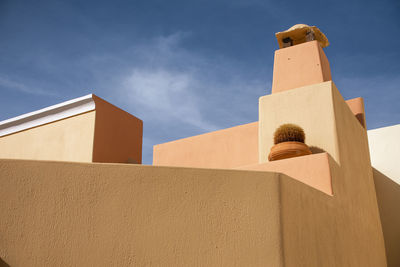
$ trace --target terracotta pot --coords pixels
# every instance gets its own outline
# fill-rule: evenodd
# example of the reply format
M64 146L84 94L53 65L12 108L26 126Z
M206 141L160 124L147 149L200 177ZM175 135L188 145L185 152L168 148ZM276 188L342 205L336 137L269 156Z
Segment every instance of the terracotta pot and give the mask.
M283 159L301 156L312 154L312 153L307 145L301 142L289 141L288 142L284 142L277 144L272 147L269 155L268 158L269 161L273 161Z

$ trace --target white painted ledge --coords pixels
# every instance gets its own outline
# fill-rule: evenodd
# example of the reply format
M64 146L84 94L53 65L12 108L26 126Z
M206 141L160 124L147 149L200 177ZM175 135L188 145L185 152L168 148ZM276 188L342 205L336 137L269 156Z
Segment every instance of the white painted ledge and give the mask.
M93 93L85 96L77 98L58 104L51 106L32 112L28 113L9 119L0 122L0 137L42 125L90 111L95 110L95 102L93 98Z

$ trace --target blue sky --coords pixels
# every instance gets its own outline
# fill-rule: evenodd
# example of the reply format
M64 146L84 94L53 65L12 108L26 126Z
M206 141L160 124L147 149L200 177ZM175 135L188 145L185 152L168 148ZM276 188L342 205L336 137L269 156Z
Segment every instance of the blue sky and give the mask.
M367 126L372 129L400 123L400 1L389 0L371 1L329 1L189 0L73 1L34 1L0 0L0 121L9 118L77 97L93 93L144 120L144 144L143 151L144 163L152 164L152 145L258 120L258 98L271 92L273 54L278 47L274 34L298 23L318 26L327 36L331 44L325 51L331 65L333 79L345 99L361 96L365 99Z

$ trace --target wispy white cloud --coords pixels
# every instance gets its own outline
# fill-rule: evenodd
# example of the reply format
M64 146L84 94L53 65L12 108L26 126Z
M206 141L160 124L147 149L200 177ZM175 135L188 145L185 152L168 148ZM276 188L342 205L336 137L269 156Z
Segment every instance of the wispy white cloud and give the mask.
M224 58L211 58L184 48L185 39L190 37L190 33L177 33L166 36L160 36L141 44L135 44L126 54L125 63L121 65L121 58L113 60L109 57L95 58L97 65L104 60L116 62L123 67L113 71L116 75L110 80L105 69L97 69L96 77L108 77L101 81L106 99L115 99L116 103L128 111L143 120L145 129L143 143L144 163L151 163L151 153L153 145L167 141L203 133L254 121L258 119L258 97L267 93L266 87L271 81L256 79L250 79L243 71L243 67L237 62L233 62ZM116 89L109 90L111 86Z
M21 82L12 80L4 76L0 76L0 87L2 87L9 90L16 90L23 93L38 95L42 95L51 96L55 95L55 94L49 91L38 88L34 88L25 84Z
M202 115L202 111L197 100L197 94L192 89L198 81L190 72L182 72L170 71L166 69L148 70L135 67L123 83L123 93L127 100L137 105L145 112L152 115L152 121L166 121L175 120L192 125L203 131L213 131L219 127L209 122L205 121Z
M123 71L124 75L120 77L116 91L122 101L127 102L138 107L137 110L153 121L163 122L178 121L198 128L200 132L212 131L227 126L218 124L221 120L215 117L218 113L229 114L233 116L242 117L245 108L253 105L247 101L250 97L256 102L258 97L265 92L264 82L259 80L246 80L245 76L240 74L239 67L234 65L227 61L210 59L184 49L180 44L190 33L176 33L171 35L158 37L146 45L137 46L132 50L138 63L132 63L128 71ZM226 118L227 122L231 118Z

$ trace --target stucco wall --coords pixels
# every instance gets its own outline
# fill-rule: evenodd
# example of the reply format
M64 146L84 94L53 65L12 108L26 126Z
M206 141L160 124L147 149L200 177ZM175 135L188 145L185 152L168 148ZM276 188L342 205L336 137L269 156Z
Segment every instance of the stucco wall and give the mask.
M153 148L153 165L194 167L211 168L231 168L258 163L258 122L251 123L204 134L157 145Z
M34 127L30 127L22 131L0 137L0 158L71 161L78 162L103 162L126 163L135 163L137 164L142 162L142 144L143 122L134 116L120 109L95 95L91 95L87 100L92 100L92 111L87 112L72 116L67 117Z
M133 163L138 164L142 162L142 146L143 124L142 120L124 111L102 99L94 95L93 98L96 103L96 114L93 145L93 162Z
M399 210L400 196L400 185L382 173L375 169L374 170L374 179L376 190L379 209L383 232L385 241L385 245L388 263L388 267L396 267L400 266L400 214Z
M271 147L273 146L273 135L275 130L281 125L287 123L293 123L298 125L303 128L306 136L305 143L310 146L312 151L322 152L323 151L327 152L337 161L339 161L339 156L333 105L332 98L332 91L337 90L332 82L325 82L317 84L298 88L266 96L260 97L259 102L259 163L267 162Z
M312 41L308 42L281 49L275 51L272 88L272 94L283 91L313 84L321 83L327 81L332 80L329 62L325 54L318 41Z
M371 201L373 197L370 178L357 174L358 168L352 171L339 165L329 157L335 195L329 196L287 176L267 172L181 168L115 164L95 164L9 160L0 160L0 218L0 257L11 266L275 266L297 267L302 266L368 266L375 267L386 266L381 233L376 208ZM361 164L360 169L369 170Z
M94 164L8 160L0 160L0 257L11 266L222 266L282 266L279 215L279 174L221 170L157 167L128 164Z
M64 119L12 134L0 137L0 158L28 159L55 160L83 162L92 162L93 143L95 122L95 111L92 111Z
M371 162L373 166L380 172L389 177L394 181L400 184L400 161L399 157L400 149L400 124L392 126L370 130L368 132L368 136L371 158Z

